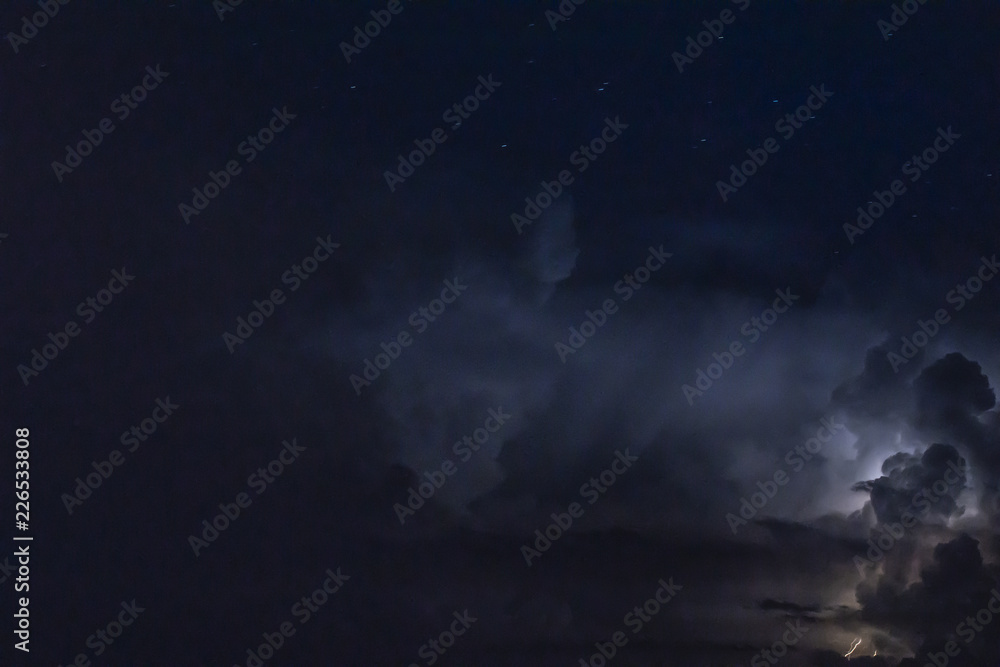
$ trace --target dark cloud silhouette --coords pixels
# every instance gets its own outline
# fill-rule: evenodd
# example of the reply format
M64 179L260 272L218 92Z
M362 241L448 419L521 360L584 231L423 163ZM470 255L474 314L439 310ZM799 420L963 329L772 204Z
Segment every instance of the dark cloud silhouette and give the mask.
M819 607L815 605L800 605L792 602L769 599L764 599L759 604L760 608L765 611L770 610L776 610L799 613L814 613L818 611Z

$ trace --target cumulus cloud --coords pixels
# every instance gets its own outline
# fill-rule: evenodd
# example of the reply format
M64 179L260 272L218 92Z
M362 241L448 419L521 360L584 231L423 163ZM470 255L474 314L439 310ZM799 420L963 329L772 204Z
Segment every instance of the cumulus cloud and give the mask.
M386 540L418 540L470 531L512 554L555 512L580 499L580 486L607 466L615 449L628 446L642 463L611 489L563 539L569 554L593 539L592 553L602 562L620 556L611 543L635 544L635 550L685 548L677 562L711 599L706 619L725 609L732 631L758 643L768 639L770 617L781 612L817 623L808 655L821 648L866 636L869 648L901 655L923 641L906 628L902 600L926 567L947 570L955 560L935 560L935 546L952 542L966 530L985 558L992 548L982 531L982 493L996 432L993 392L976 362L931 347L895 373L885 356L891 348L878 315L851 307L833 291L802 299L750 345L740 328L769 305L777 288L797 290L759 262L743 283L705 267L740 251L724 224L707 222L713 232L684 245L697 220L675 220L654 231L624 219L622 237L611 240L594 234L594 211L578 198L560 200L519 237L503 218L479 235L454 227L454 217L474 218L477 202L456 199L456 213L423 236L414 226L386 238L385 265L357 266L357 294L326 315L299 344L344 383L403 329L414 341L356 398L359 409L373 416L370 443L357 455L392 521L391 506L447 459L455 460L452 445L481 425L487 409L501 407L512 416L399 533L385 528ZM586 641L570 592L543 579L524 589L521 572L497 574L511 592L502 611L509 629L544 641ZM951 462L966 471L879 566L860 578L853 561L880 526L897 521L918 491L939 479ZM847 426L790 479L739 537L733 535L724 517L778 470L790 471L785 454L812 438L823 417L832 415ZM617 298L619 310L563 364L553 347L607 298ZM662 239L673 258L626 302L612 287ZM693 406L680 389L736 339L748 348ZM419 334L407 318L438 295L443 280L458 278L469 288ZM372 228L352 230L354 244L369 246L412 212L400 206ZM731 557L761 582L759 590L717 564ZM799 266L805 285L824 284L821 267ZM463 178L452 173L442 177L452 190L463 191ZM447 541L432 546L442 555L460 547ZM561 564L556 546L542 561ZM608 598L629 604L628 596L609 591ZM755 242L753 252L766 254L766 244ZM812 555L800 567L793 555ZM520 198L513 192L499 210Z

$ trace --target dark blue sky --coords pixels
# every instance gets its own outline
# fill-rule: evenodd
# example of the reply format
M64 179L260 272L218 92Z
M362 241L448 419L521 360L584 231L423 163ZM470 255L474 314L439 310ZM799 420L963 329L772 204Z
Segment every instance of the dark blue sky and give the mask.
M646 665L923 665L935 654L958 666L1000 663L1000 620L959 626L988 605L999 578L1000 414L996 408L1000 175L998 17L994 2L903 4L914 13L885 37L893 3L633 2L304 3L100 3L8 3L0 12L0 173L3 342L4 521L14 531L15 428L30 429L30 655L14 648L12 616L17 606L11 540L0 554L5 664L117 665L240 664L272 636L271 665L601 665ZM96 637L120 616L132 621L111 644Z

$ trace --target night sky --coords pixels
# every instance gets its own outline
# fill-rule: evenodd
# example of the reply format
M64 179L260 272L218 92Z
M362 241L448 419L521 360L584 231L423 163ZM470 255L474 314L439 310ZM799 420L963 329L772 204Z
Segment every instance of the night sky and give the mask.
M1000 12L995 2L766 3L756 0L674 3L549 0L545 2L100 2L6 2L0 12L0 256L2 332L0 505L3 665L697 666L1000 665L1000 358L1000 124Z

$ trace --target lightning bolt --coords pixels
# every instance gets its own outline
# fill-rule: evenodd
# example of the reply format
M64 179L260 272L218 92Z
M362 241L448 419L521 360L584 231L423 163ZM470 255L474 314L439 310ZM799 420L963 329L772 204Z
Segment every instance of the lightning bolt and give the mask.
M856 639L853 645L848 653L846 653L844 657L849 657L860 644L862 640L860 639L862 638L856 638Z

